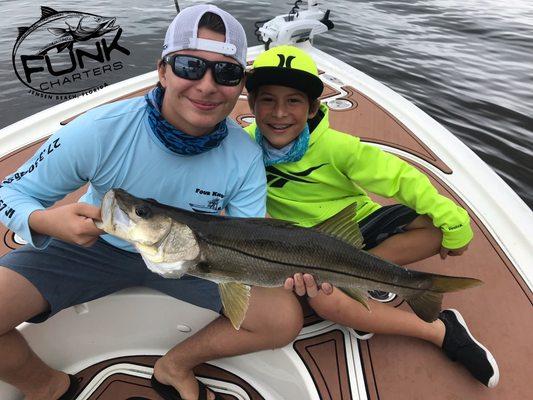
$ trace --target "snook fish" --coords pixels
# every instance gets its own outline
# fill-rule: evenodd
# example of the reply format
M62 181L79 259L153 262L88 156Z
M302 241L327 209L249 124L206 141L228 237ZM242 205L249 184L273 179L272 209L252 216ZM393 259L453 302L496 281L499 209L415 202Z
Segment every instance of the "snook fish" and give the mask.
M318 283L329 282L367 307L366 291L376 289L396 293L407 301L417 315L426 321L434 321L440 311L443 293L481 285L481 281L471 278L446 276L409 270L379 258L361 249L362 239L358 226L353 220L350 206L336 216L312 228L303 228L286 221L262 218L235 218L202 214L160 204L153 200L139 199L120 189L107 191L102 202L102 222L96 225L107 232L134 244L151 270L167 277L177 278L186 273L218 283L225 314L238 330L247 310L251 286L274 287L283 286L285 279L299 272L312 274Z

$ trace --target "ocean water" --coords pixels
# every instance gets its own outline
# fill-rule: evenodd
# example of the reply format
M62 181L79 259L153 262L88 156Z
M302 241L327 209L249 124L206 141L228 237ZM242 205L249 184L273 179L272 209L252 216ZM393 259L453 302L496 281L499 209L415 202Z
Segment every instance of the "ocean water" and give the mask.
M321 7L331 9L331 18L336 28L315 40L317 47L350 64L390 87L414 103L449 129L485 161L533 208L533 0L395 0L338 0L330 2L321 2ZM136 0L127 2L96 0L92 2L50 1L43 3L29 1L1 0L0 6L0 128L60 102L59 100L35 96L17 77L11 60L20 27L29 27L41 17L40 5L44 5L58 11L75 11L115 18L122 31L120 45L129 51L129 56L115 50L112 61L120 63L120 68L105 71L100 68L98 79L104 74L106 83L111 84L154 69L166 28L176 12L174 1ZM230 12L244 25L250 46L258 43L254 35L254 22L288 12L294 2L274 1L210 1ZM34 35L59 35L42 28ZM182 8L200 1L179 1Z

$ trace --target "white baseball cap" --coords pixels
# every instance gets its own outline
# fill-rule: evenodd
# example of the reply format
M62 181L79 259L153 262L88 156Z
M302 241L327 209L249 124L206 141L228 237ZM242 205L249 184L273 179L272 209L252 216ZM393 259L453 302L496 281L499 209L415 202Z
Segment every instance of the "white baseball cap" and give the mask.
M246 67L247 41L244 29L240 23L230 14L214 5L203 4L188 7L179 12L170 25L166 33L162 54L162 58L171 53L181 50L188 49L209 51L222 54L233 58L237 61L244 67ZM218 15L221 19L225 27L225 42L221 42L202 38L198 38L198 24L203 15L209 12Z

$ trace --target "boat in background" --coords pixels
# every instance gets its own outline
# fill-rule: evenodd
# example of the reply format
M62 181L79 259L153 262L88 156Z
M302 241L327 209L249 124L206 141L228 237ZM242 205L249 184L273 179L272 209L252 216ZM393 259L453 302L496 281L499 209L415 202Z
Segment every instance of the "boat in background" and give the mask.
M488 389L473 379L463 367L449 361L439 349L423 341L405 337L376 335L368 341L358 341L352 330L320 319L306 306L305 326L295 341L283 348L212 361L194 369L199 378L227 399L301 400L474 399L533 399L531 383L533 350L531 335L533 328L533 269L531 265L533 250L533 213L511 188L485 163L446 129L403 97L365 74L312 46L313 36L330 28L329 13L311 4L306 11L292 12L268 22L257 30L266 46L293 43L309 52L317 63L325 88L320 100L330 108L331 126L396 154L427 174L440 192L462 205L471 216L475 236L466 255L442 260L437 256L411 266L419 270L476 277L486 282L481 288L446 295L443 307L460 309L472 332L491 350L498 362L501 376L497 388ZM76 375L80 380L79 400L159 399L149 382L155 360L173 346L196 332L219 315L145 288L131 288L97 300L66 309L43 324L22 324L18 327L37 354L53 367ZM0 177L12 174L52 134L81 114L100 105L144 94L157 83L155 71L107 87L92 94L68 101L36 114L1 130ZM243 92L231 116L243 126L253 121ZM2 226L0 255L23 244L19 237ZM18 400L21 396L13 387L0 382L0 400ZM394 297L384 300L394 307L410 308L405 302ZM261 45L248 49L250 63L265 48ZM82 188L58 204L75 201L86 188ZM388 205L390 200L376 199Z

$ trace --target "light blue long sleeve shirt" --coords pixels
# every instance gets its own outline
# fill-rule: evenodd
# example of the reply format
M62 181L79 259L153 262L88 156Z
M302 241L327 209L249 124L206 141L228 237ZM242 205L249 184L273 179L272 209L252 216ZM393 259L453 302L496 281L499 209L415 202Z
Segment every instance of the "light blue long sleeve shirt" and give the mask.
M228 118L228 135L218 147L197 155L182 156L170 151L154 136L146 118L147 112L145 99L140 97L99 107L80 116L51 136L30 159L13 174L5 178L0 188L0 222L37 248L45 248L52 238L31 231L28 221L31 212L49 207L69 193L88 183L88 191L79 201L99 206L106 191L112 188L122 188L138 198L152 198L161 203L199 212L219 213L223 209L228 216L249 217L261 217L265 216L266 182L261 150L236 123ZM102 235L103 239L124 250L135 251L129 243L109 235Z

